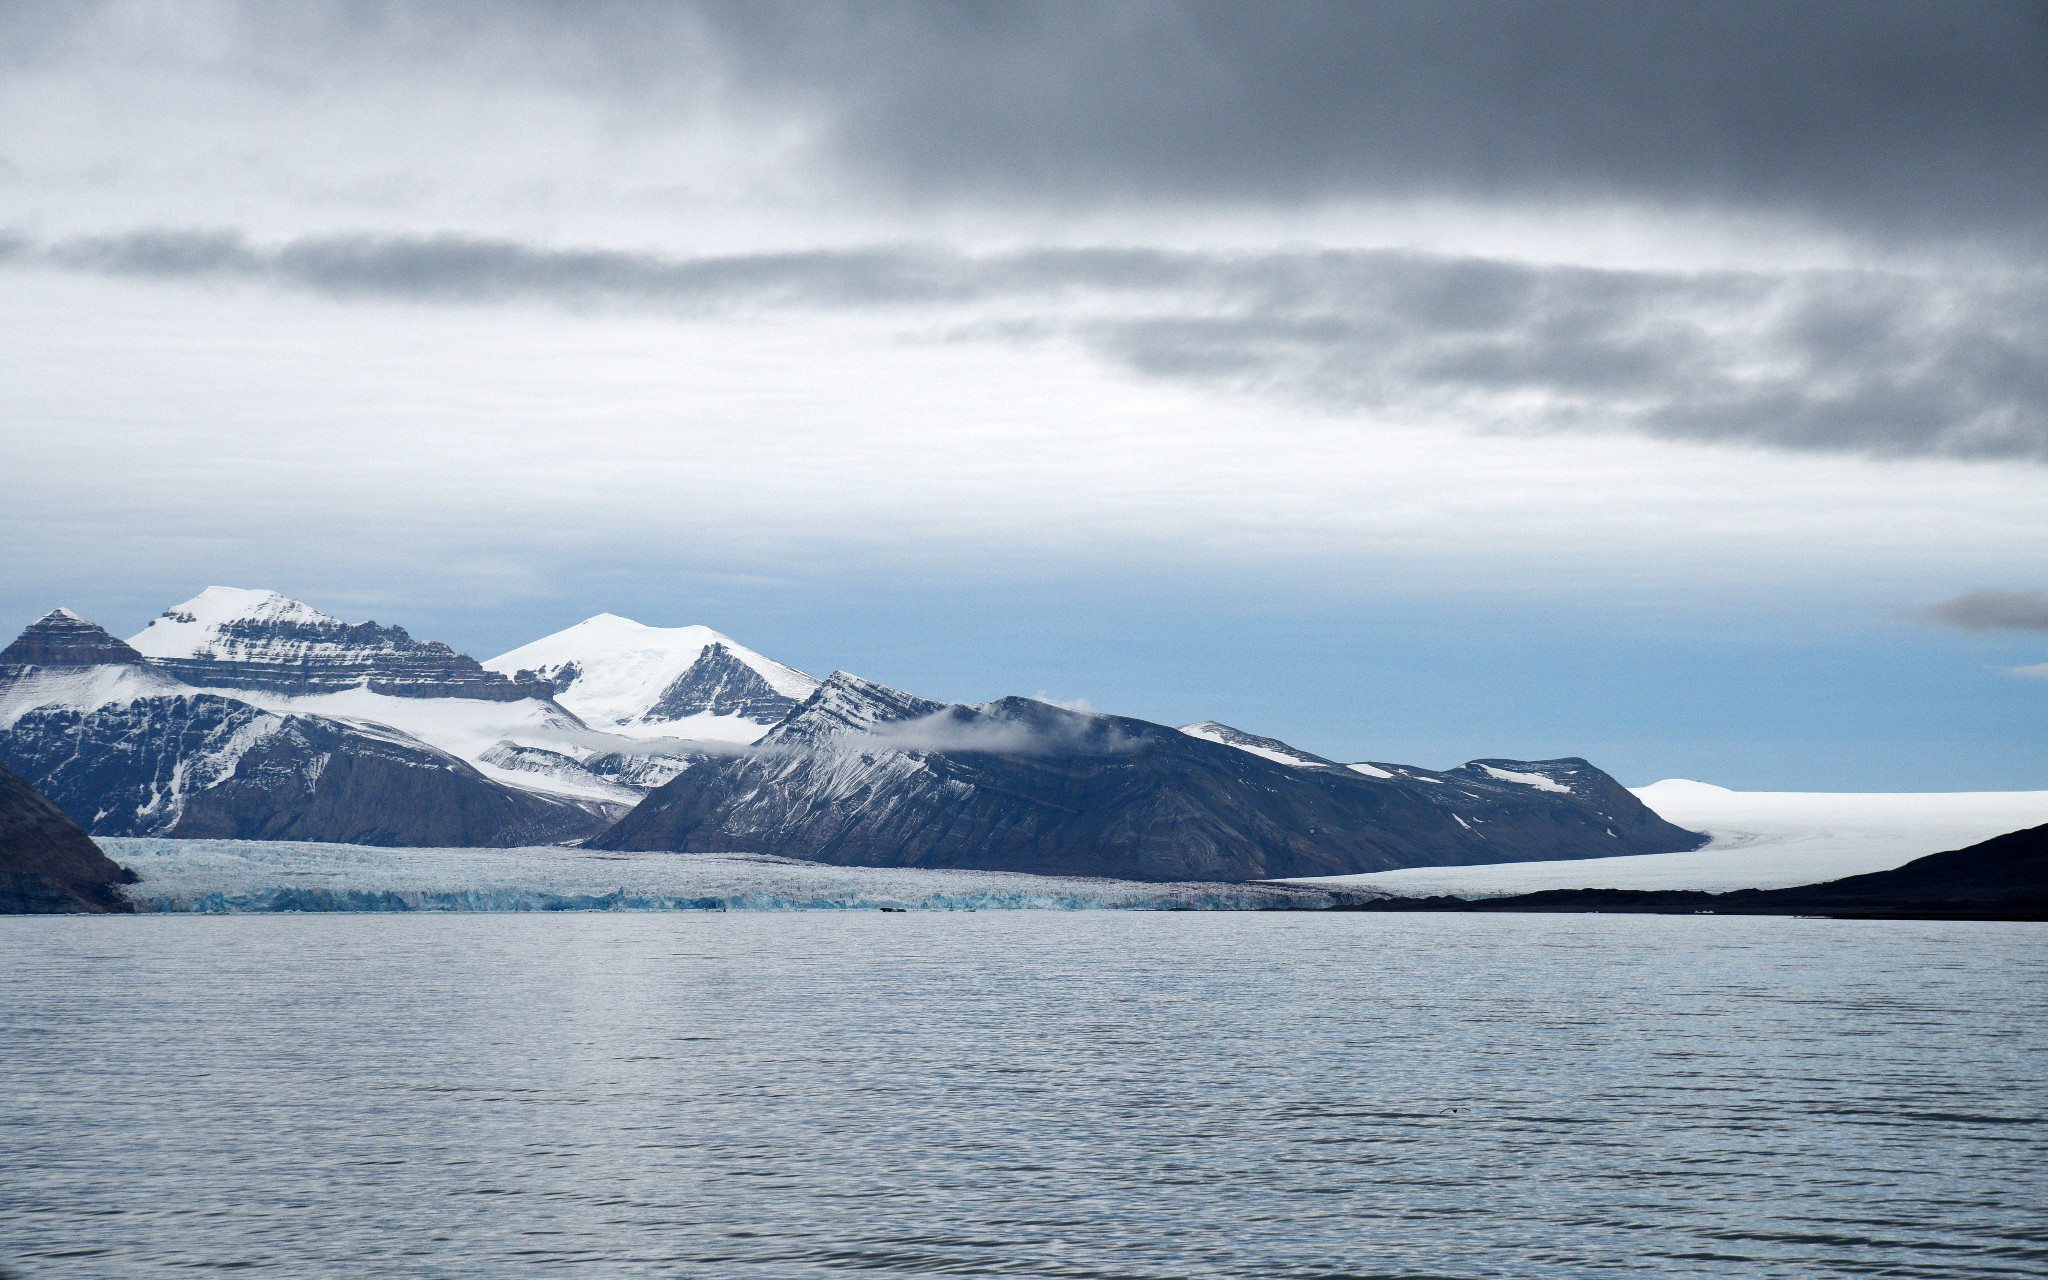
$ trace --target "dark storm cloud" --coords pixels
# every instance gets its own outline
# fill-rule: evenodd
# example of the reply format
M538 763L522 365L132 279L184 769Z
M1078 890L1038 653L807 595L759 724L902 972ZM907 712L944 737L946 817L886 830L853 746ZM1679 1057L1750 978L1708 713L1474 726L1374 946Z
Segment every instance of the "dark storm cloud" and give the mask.
M220 59L272 83L369 83L365 68L404 77L464 76L493 85L539 82L620 105L621 124L644 127L706 107L804 123L817 169L901 193L1041 202L1289 203L1326 197L1439 195L1527 205L1591 199L1791 213L1866 232L2039 234L2048 191L2048 5L2038 0L1578 0L1524 4L1487 0L1298 0L1285 4L1154 0L954 2L539 0L449 4L327 3L230 5L181 18L202 26L218 13ZM15 4L0 27L0 61L29 64L85 54L100 37L90 15L113 7L78 4Z
M1510 199L1590 196L1785 208L1870 223L2023 225L2048 207L2048 7L2039 3L1727 2L1400 0L1379 3L859 4L780 6L737 1L701 9L749 85L820 102L845 153L913 185L1092 198L1105 192L1282 200L1330 194L1436 193Z
M1136 373L1401 420L1509 430L1629 430L1670 438L1885 455L2048 460L2048 285L1849 271L1676 273L1560 267L1382 251L1311 251L1229 255L1141 249L1051 249L978 257L904 247L679 258L627 252L564 250L458 237L315 237L262 248L232 234L152 232L122 237L73 240L16 255L83 271L155 278L256 281L333 296L447 303L534 302L574 309L624 306L696 314L800 308L878 309L892 316L939 314L954 336L1022 341L1066 338Z
M1966 593L1920 611L1921 616L1961 629L1973 631L2013 630L2048 633L2048 593L2037 591L2009 591L1982 589Z

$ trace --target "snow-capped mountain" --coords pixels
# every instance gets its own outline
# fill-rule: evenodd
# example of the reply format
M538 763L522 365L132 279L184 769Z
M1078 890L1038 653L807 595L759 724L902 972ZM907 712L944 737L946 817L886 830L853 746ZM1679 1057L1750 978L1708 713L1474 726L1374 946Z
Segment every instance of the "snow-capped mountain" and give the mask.
M505 786L451 752L371 718L323 714L308 707L372 698L374 710L395 708L429 716L434 707L517 715L519 703L378 694L364 687L305 697L246 689L203 690L69 611L59 610L34 623L0 657L0 757L95 834L285 838L391 844L517 844L587 835L630 805L638 793L621 787L613 800Z
M593 834L704 755L755 740L815 690L818 682L702 626L657 630L607 613L484 664L396 626L346 621L276 592L214 586L169 609L126 643L67 610L52 611L9 646L0 665L0 753L98 834L236 835L451 845L579 838Z
M556 701L596 729L638 738L659 737L750 743L794 709L820 685L816 679L768 658L705 626L655 628L607 612L483 662L484 669L517 679L536 678L549 686Z
M276 592L213 586L165 612L128 643L163 670L198 687L249 689L296 695L362 688L392 696L510 701L546 697L553 691L541 681L510 679L437 642L415 640L402 628L369 622L350 624Z
M0 757L95 834L233 837L411 845L499 845L584 839L614 849L765 853L848 865L944 867L1157 879L1246 879L1691 849L1702 838L1666 823L1585 760L1479 760L1446 772L1380 762L1343 764L1209 720L1179 729L1013 697L979 705L939 703L839 672L823 683L703 627L653 628L606 613L482 663L394 626L347 622L277 593L214 587L171 609L126 643L65 609L47 614L0 654Z
M1154 879L1257 879L1419 866L1692 850L1706 838L1664 822L1607 775L1582 760L1478 761L1444 773L1400 768L1365 772L1209 721L1185 732L1131 718L1085 713L1015 696L978 706L938 704L837 672L748 753L705 760L659 789L591 845L622 850L755 851L847 865L946 867Z

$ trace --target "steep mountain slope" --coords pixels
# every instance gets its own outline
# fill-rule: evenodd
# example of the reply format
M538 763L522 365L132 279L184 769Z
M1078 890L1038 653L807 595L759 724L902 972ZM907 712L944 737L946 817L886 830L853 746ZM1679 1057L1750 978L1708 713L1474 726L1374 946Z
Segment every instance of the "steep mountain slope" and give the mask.
M96 912L125 912L134 908L116 892L115 886L135 882L135 877L108 858L70 817L13 771L0 764L0 914Z
M377 721L306 713L304 704L369 700L368 711L398 709L437 724L436 706L448 711L480 753L497 739L488 723L463 725L461 715L484 720L552 715L574 725L573 716L529 700L396 696L359 688L300 698L263 689L210 692L189 687L158 663L66 611L41 618L4 652L43 661L0 664L0 757L91 830L100 834L203 835L406 843L505 845L582 837L600 829L637 799L638 790L590 776L551 788L519 788L494 780L455 755ZM207 675L236 674L225 667L207 665Z
M638 801L648 784L635 779L672 777L686 762L655 765L623 755L644 750L624 735L594 735L579 718L553 700L551 685L531 674L508 678L437 642L413 640L402 627L346 623L275 592L213 587L154 620L134 641L146 664L193 687L219 692L278 715L305 715L375 727L382 738L394 729L426 748L454 756L496 784L615 816ZM618 756L605 765L586 767L585 760Z
M659 789L591 845L608 848L764 852L848 865L952 867L1151 879L1253 879L1448 864L1694 849L1705 838L1666 824L1584 760L1477 762L1443 775L1372 777L1289 748L1255 750L1133 719L1075 712L1030 699L1007 698L979 707L937 704L837 672L750 752L706 760Z
M594 728L629 736L751 742L792 711L819 686L815 679L763 656L706 627L654 628L611 614L602 614L482 663L487 670L519 678L529 673L549 686L556 701Z

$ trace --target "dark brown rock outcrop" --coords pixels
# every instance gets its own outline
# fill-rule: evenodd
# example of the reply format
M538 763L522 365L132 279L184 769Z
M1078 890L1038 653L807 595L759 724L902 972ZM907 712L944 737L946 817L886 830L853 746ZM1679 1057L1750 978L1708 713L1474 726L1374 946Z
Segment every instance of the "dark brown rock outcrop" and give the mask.
M135 908L116 892L115 886L135 882L134 876L107 857L76 822L13 771L0 764L0 913L127 912Z
M52 611L33 623L0 653L0 666L86 667L113 664L140 664L145 660L136 650L101 627L63 608Z

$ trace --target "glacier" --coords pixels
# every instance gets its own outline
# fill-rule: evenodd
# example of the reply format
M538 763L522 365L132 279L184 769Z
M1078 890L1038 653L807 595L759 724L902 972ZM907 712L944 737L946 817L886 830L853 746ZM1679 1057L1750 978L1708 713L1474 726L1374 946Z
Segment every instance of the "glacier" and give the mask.
M558 846L507 848L397 848L303 842L128 837L99 839L108 854L140 877L121 892L143 911L201 913L329 912L732 911L860 910L1239 910L1316 909L1385 896L1384 891L1268 883L1149 882L982 871L844 867L773 856L731 853L613 852Z
M1300 878L1289 883L1382 891L1398 895L1484 897L1567 889L1681 890L1707 892L1787 888L1891 869L1936 852L1962 848L2005 833L2048 823L2048 791L1896 793L1743 792L1685 779L1667 779L1632 791L1638 799L1669 821L1711 834L1711 842L1694 851L1584 859L1409 868L1344 876Z

